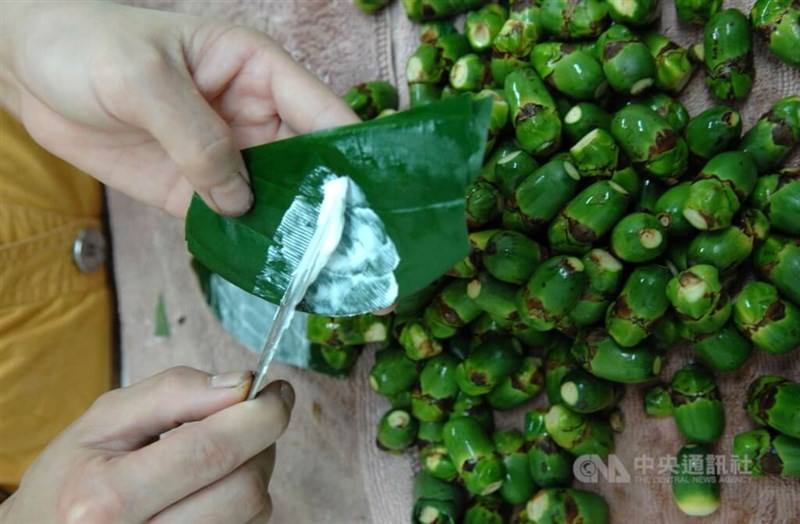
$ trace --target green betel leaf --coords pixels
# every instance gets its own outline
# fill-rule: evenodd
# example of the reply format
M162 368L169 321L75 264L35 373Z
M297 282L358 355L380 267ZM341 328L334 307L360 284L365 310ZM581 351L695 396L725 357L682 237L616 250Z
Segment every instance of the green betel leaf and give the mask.
M268 252L278 250L286 240L278 229L288 210L298 199L318 205L321 200L321 185L329 176L348 176L363 193L368 208L376 214L399 256L399 263L394 270L399 299L411 294L427 285L468 254L464 199L465 188L478 173L484 153L491 106L488 100L473 101L470 96L461 96L364 123L297 137L243 150L243 156L250 174L256 203L246 215L236 218L217 216L197 195L193 199L186 219L186 239L189 250L205 267L241 288L273 303L278 303L285 291L291 269L284 260L268 256ZM302 303L299 309L330 314L330 311L316 311L314 304ZM347 310L340 314L355 314L364 312Z

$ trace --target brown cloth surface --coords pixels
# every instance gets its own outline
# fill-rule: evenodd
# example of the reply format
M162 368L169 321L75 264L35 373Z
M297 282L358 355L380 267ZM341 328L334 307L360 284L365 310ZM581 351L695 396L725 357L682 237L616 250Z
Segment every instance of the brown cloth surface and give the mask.
M292 423L278 446L278 460L271 487L275 509L274 524L336 523L369 523L388 524L408 522L411 505L412 454L396 457L379 452L375 446L375 424L388 405L370 390L367 380L372 354L360 359L353 380L342 381L276 364L273 377L291 380L298 394ZM188 263L180 222L159 211L145 207L113 191L110 198L115 264L121 320L123 380L127 384L174 365L189 365L214 372L251 368L257 359L223 332L205 305ZM375 16L362 15L348 0L220 1L147 1L129 3L225 19L265 31L340 94L352 84L369 79L404 80L405 61L416 45L416 30L406 19L399 1ZM641 389L629 387L622 405L628 428L616 438L617 455L634 478L631 484L600 483L586 488L604 493L610 504L614 523L686 523L699 521L683 516L672 503L668 476L658 474L660 460L675 453L682 443L671 419L649 420L643 417ZM722 485L723 508L703 523L800 523L800 482L775 479L743 480ZM757 375L774 371L800 380L800 360L796 354L779 358L757 353L742 371L718 378L728 420L718 451L729 464L732 435L751 426L742 408L745 386ZM756 47L757 81L749 100L742 107L746 129L779 97L800 92L800 72L778 62L759 41ZM700 32L676 23L672 2L664 2L662 31L683 45L696 41ZM693 115L711 103L699 73L681 98ZM173 334L167 339L154 337L154 312L158 296L163 293ZM689 359L688 351L672 352L664 377ZM737 0L725 4L748 9L753 3ZM645 454L654 460L652 470L648 459L636 459ZM521 426L521 417L514 417L514 425ZM401 88L403 102L407 101L406 89Z

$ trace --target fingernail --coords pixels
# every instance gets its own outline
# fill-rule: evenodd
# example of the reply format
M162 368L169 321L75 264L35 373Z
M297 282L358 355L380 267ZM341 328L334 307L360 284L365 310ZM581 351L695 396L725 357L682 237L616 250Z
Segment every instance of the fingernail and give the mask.
M293 388L288 382L282 380L278 380L271 383L265 388L264 392L268 392L273 394L277 394L290 412L292 410L295 402L295 394Z
M218 374L211 377L210 382L210 386L216 389L237 388L243 386L251 377L251 372L228 372L226 373Z
M209 195L212 200L221 213L232 216L239 216L247 212L252 205L253 201L252 191L243 174L239 172L235 176L231 177L224 183L214 187L209 190Z
M287 382L281 381L279 393L280 396L290 411L292 410L295 402L295 394L293 389L291 385Z

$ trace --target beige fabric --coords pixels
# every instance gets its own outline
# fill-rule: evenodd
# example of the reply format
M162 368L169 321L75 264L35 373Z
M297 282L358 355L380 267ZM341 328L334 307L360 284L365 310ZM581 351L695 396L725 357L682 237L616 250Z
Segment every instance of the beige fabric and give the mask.
M366 379L372 355L360 359L354 381L346 382L278 366L276 374L288 379L296 386L298 399L292 423L279 447L278 461L272 485L276 524L359 523L393 524L407 522L411 504L412 456L395 457L376 451L374 427L387 404L371 392ZM111 194L111 210L122 325L123 370L126 381L138 380L169 366L186 364L217 371L253 366L255 359L220 330L205 306L187 264L180 223L155 210L145 208L120 195ZM287 47L294 56L341 94L353 83L376 78L404 81L405 61L416 45L416 30L405 18L399 0L377 16L362 15L345 0L259 1L255 0L158 2L150 0L139 4L227 19L266 31ZM767 480L723 486L723 509L704 523L796 523L800 494L798 482ZM643 420L641 392L630 387L623 403L628 429L616 439L619 457L634 475L634 457L647 452L656 459L676 453L681 441L671 420ZM655 482L651 484L593 486L610 500L614 522L691 523L671 502L670 485ZM742 407L745 385L757 374L777 371L800 379L800 359L794 356L780 358L758 355L742 372L719 379L729 421L718 453L729 455L732 435L750 427ZM781 64L758 43L756 57L758 73L755 89L743 110L747 127L779 96L800 92L800 73ZM699 31L676 25L672 2L664 2L664 27L667 34L686 46L700 37ZM153 338L153 312L160 292L164 294L173 330L169 340ZM700 74L695 77L682 100L694 115L710 103ZM691 356L685 351L671 354L666 376ZM732 0L725 5L750 6L751 2ZM521 425L519 414L503 419ZM404 102L408 99L404 88L400 90Z

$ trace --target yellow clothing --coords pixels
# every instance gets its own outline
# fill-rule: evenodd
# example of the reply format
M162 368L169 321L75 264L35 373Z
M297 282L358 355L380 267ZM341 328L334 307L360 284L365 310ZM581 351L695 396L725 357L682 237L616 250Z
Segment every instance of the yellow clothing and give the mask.
M12 488L17 485L24 471L50 440L90 406L96 397L110 388L112 373L112 300L105 266L88 274L80 271L72 256L73 244L80 231L86 227L102 230L102 189L99 183L40 148L11 116L0 110L0 487Z

